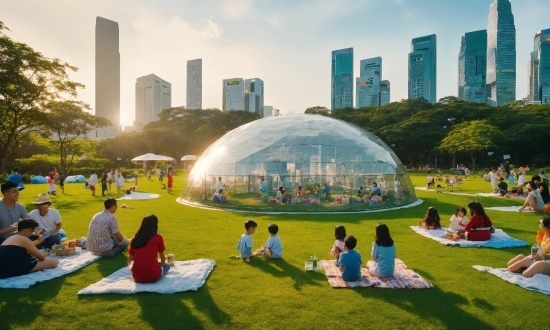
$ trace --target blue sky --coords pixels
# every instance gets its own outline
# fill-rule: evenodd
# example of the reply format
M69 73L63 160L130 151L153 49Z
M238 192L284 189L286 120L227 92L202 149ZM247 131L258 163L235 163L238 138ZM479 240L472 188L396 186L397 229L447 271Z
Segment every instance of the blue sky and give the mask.
M359 72L359 60L380 55L383 59L383 78L392 81L392 102L407 98L407 57L411 38L436 33L438 42L438 69L437 98L457 94L457 61L461 37L465 32L486 29L490 0L310 0L304 1L274 0L209 0L201 1L179 0L151 1L145 0L81 0L13 1L3 0L0 18L12 31L8 33L13 39L27 43L49 57L57 57L81 69L70 77L88 86L78 97L94 107L94 28L96 15L119 22L120 31L121 77L121 124L131 125L134 114L134 84L137 77L153 73L172 83L172 106L185 105L186 75L186 60L203 58L203 107L222 107L222 79L237 77L247 78L258 77L265 81L265 105L272 105L283 113L301 113L308 107L318 105L330 107L330 59L332 50L354 46L355 77ZM527 96L527 65L535 32L549 27L550 0L511 0L517 34L517 99Z

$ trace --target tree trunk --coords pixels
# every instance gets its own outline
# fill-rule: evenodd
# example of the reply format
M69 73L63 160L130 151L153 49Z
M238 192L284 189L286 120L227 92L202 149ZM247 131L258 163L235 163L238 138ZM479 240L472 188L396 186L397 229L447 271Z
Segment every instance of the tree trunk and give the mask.
M472 168L471 172L474 173L475 169L475 162L476 158L475 154L471 153L470 155L472 162Z

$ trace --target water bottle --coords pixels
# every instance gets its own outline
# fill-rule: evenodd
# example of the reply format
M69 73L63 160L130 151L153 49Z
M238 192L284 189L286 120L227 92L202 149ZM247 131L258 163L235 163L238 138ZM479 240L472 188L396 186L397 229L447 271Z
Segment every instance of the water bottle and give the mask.
M317 269L318 261L317 257L314 254L313 256L313 260L312 258L313 264L313 268L314 270Z
M536 243L532 246L531 251L531 255L534 259L535 256L539 254L540 248L538 244Z

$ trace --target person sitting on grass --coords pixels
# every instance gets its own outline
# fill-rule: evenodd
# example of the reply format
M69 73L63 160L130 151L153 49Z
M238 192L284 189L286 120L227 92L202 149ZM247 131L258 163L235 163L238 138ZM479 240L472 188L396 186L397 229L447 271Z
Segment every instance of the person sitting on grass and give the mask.
M62 225L62 220L58 210L49 208L51 204L50 197L46 194L38 194L36 201L32 203L35 205L36 209L30 212L29 217L37 222L40 230L44 230L43 237L44 235L44 241L38 245L40 247L44 247L49 248L53 245L60 243L62 237L59 232L60 232Z
M498 187L498 189L500 197L508 197L508 186L506 182L505 181L504 177L501 177L497 187Z
M270 235L265 245L260 248L260 250L255 252L263 254L266 258L279 259L282 257L283 250L281 241L279 236L277 236L278 231L279 227L275 224L270 224L268 227L268 231Z
M395 268L395 254L396 256L394 241L393 241L389 232L389 228L384 224L378 224L375 229L376 236L375 237L375 242L373 242L371 255L372 259L367 262L367 267L372 275L378 277L389 277L393 276Z
M371 194L372 194L378 195L376 196L380 197L382 196L382 192L380 188L376 182L374 182L372 183Z
M344 226L342 225L337 225L335 228L334 238L336 239L331 249L330 254L334 256L335 258L335 264L338 268L339 266L339 257L341 253L345 251L344 247L345 245L344 241L346 237L346 230Z
M253 220L246 220L245 225L246 232L240 238L236 248L240 251L240 257L246 261L246 262L250 262L250 257L257 255L258 253L252 251L252 245L253 243L252 236L255 232L257 227L257 223Z
M213 202L224 203L226 202L226 198L224 192L223 194L223 189L220 189L219 192L214 193L212 197L212 200Z
M330 197L331 193L330 188L327 184L328 183L324 183L323 185L322 192L323 197L327 198Z
M0 246L0 277L2 279L11 277L25 275L29 273L57 267L59 264L59 259L47 258L39 251L35 245L29 238L38 226L38 223L32 219L26 218L19 221L17 229L19 235L12 235L5 240ZM34 258L29 258L30 253Z
M470 211L471 217L468 223L465 228L465 238L471 241L485 241L490 240L491 236L491 231L492 223L489 217L486 214L480 202L472 201L467 205Z
M104 202L105 210L94 215L90 223L89 228L87 242L87 249L95 255L99 255L105 257L113 257L126 249L129 243L128 239L124 237L120 231L116 217L113 215L117 209L117 200L113 198L107 198Z
M545 205L539 190L535 182L531 181L526 184L525 186L529 192L529 193L523 205L518 211L522 211L526 208L528 208L535 212L544 213L546 212Z
M540 245L541 251L534 255L526 256L522 254L519 255L509 261L506 269L511 272L522 272L523 277L531 277L539 273L550 276L550 218L544 218L540 220L539 226L544 234L544 236Z
M358 198L362 199L363 193L363 188L364 190L363 186L360 186L356 193L356 197L360 197Z
M141 225L134 237L131 241L127 261L128 265L133 264L131 269L133 278L136 283L155 283L169 270L170 266L166 261L164 252L165 248L163 237L158 234L158 219L154 214L150 214L143 218ZM160 256L160 264L158 261L157 256Z
M432 229L436 229L441 228L440 219L440 217L436 208L434 207L429 207L426 214L425 218L423 221L423 227L425 228Z
M20 194L20 190L17 184L10 181L7 181L0 186L0 189L3 197L0 201L0 244L10 236L16 234L17 228L17 222L21 219L28 218L29 216L24 206L20 203L18 201Z
M356 251L354 250L357 244L357 240L354 236L350 235L345 238L344 241L345 251L340 254L339 261L339 268L342 272L342 280L349 282L359 281L361 278L361 272L360 268L362 263L361 255Z

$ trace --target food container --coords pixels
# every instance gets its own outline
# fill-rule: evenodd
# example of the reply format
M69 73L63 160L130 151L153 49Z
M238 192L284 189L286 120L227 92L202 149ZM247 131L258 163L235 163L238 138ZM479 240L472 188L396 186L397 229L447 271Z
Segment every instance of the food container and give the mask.
M57 255L58 256L69 256L75 253L76 248L75 247L71 248L66 248L63 246L62 246L58 249L56 248L51 250L51 253L53 253Z
M168 254L167 257L168 264L171 266L174 266L175 264L175 255L173 254Z

